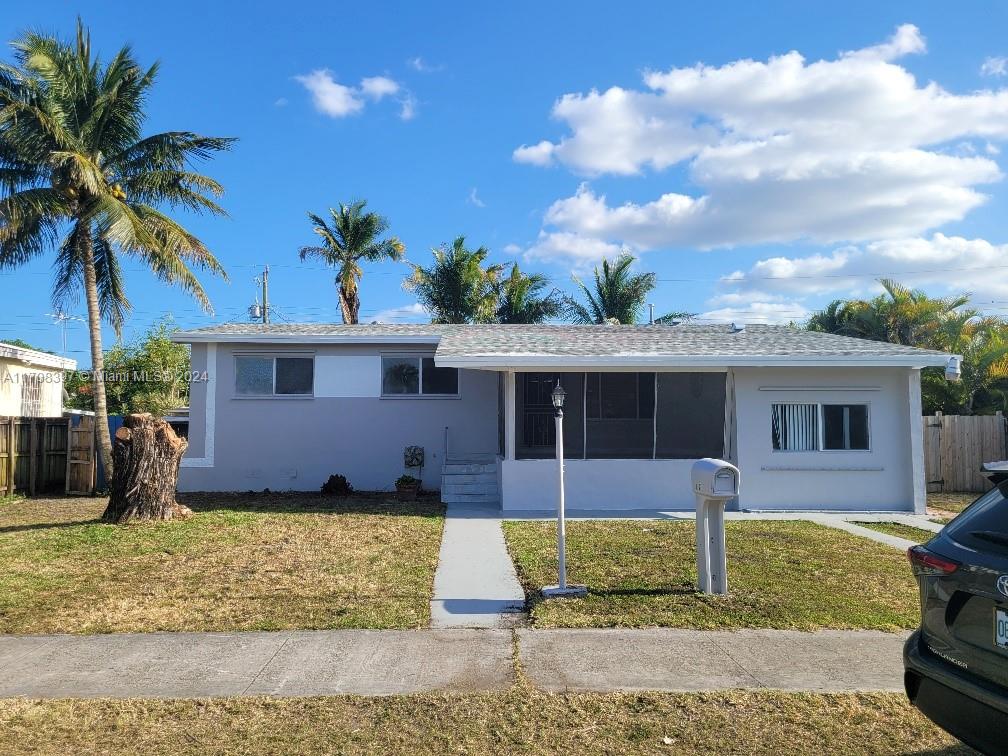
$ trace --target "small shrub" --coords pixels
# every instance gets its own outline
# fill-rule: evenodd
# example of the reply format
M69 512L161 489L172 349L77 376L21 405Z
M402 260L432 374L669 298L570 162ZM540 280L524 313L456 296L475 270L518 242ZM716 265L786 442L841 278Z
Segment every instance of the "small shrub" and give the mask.
M397 479L395 483L396 487L407 487L420 484L420 480L408 474L404 474Z
M338 475L330 475L328 479L321 487L321 493L324 495L337 496L348 496L353 493L353 488L345 476L337 474Z

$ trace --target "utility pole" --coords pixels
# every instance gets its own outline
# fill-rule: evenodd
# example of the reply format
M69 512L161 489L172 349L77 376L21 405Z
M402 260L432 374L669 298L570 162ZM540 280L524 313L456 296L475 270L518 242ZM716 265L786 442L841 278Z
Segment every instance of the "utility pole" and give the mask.
M262 311L262 320L264 324L269 324L269 310L268 287L268 280L269 270L268 265L264 266L262 281L262 296L263 300Z

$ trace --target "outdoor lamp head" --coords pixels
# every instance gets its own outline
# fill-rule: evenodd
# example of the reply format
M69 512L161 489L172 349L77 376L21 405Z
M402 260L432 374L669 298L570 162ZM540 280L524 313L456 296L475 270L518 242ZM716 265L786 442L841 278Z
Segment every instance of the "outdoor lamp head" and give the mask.
M948 359L945 369L945 377L947 381L959 381L961 378L961 367L960 358L953 356Z
M552 391L552 400L553 404L556 409L562 409L566 393L562 386L558 383Z

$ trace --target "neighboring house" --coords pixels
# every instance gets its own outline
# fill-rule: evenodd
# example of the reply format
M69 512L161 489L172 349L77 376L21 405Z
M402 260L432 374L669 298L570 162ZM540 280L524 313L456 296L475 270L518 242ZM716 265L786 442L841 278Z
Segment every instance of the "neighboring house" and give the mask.
M317 489L331 473L344 473L357 489L389 489L403 470L403 447L416 444L425 448L424 486L441 489L445 501L500 502L505 510L549 510L556 504L555 432L550 393L558 379L565 388L564 435L567 506L588 509L693 509L689 467L697 457L726 457L742 469L741 495L736 505L744 509L925 511L920 382L921 367L946 365L948 354L779 326L677 325L607 326L533 325L227 325L176 333L172 339L192 345L192 370L201 377L191 385L189 447L179 482L183 490Z
M51 354L0 342L0 416L45 417L61 417L63 409L63 372L76 370L76 361Z

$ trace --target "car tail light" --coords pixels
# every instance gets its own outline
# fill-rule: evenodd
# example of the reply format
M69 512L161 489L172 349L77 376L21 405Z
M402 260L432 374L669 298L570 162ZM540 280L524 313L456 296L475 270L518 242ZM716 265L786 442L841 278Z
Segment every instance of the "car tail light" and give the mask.
M907 555L915 574L922 575L949 575L958 569L959 563L937 555L920 545L916 545L907 550Z

